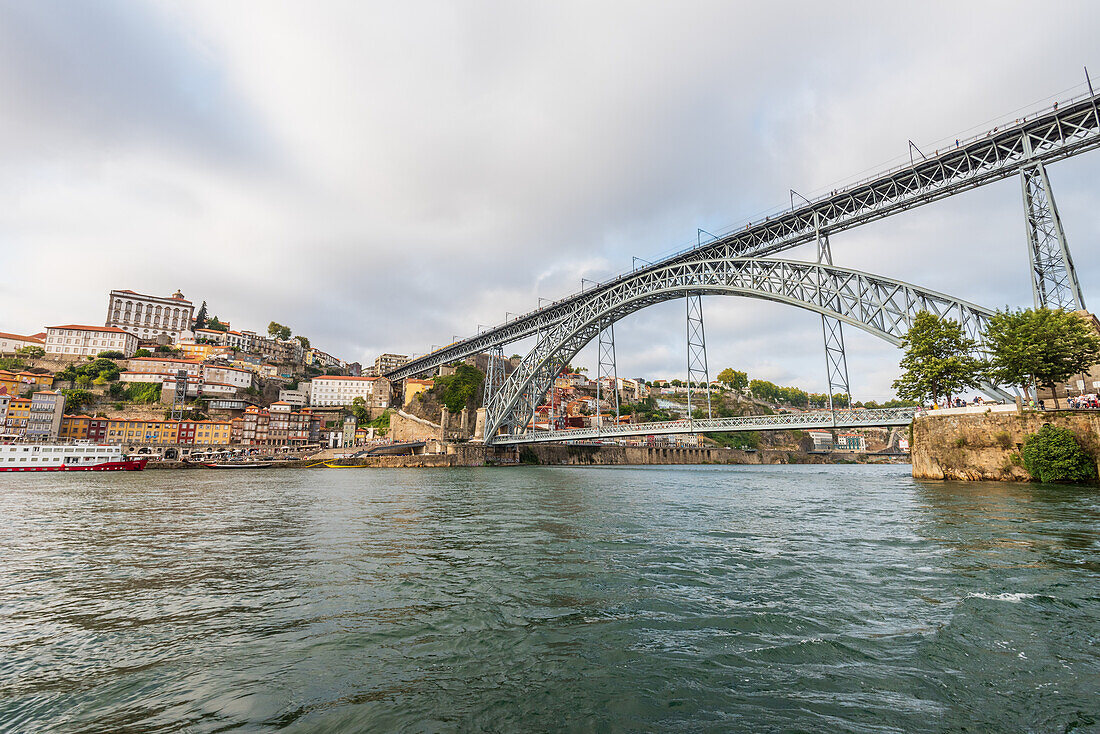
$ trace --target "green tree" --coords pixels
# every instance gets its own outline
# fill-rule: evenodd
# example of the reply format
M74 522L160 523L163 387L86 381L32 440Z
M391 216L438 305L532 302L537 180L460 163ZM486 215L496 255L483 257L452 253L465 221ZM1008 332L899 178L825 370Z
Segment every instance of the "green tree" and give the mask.
M355 397L350 408L350 412L356 417L357 426L363 426L370 422L369 411L366 407L365 399L362 397Z
M290 338L292 334L291 328L273 321L269 323L268 329L268 333L271 337L285 340Z
M72 414L81 412L84 407L94 403L97 397L94 393L81 389L73 389L71 390L63 390L61 391L65 398L65 412Z
M103 359L124 359L125 357L124 353L120 351L114 350L106 351L98 353L97 357Z
M775 403L779 402L780 392L780 388L772 382L766 380L754 379L749 384L750 391L753 397L765 401Z
M196 315L194 323L194 328L206 328L208 313L208 309L206 301L204 300L201 305L199 310Z
M1085 319L1072 312L1047 309L1027 309L1015 311L999 311L988 323L983 333L984 342L990 353L989 372L990 378L999 383L1022 386L1026 398L1029 384L1043 385L1051 390L1058 408L1056 385L1065 381L1074 375L1085 372L1100 360L1100 339Z
M310 350L311 346L310 340L306 337L301 335L296 335L295 338L299 340L306 351Z
M445 405L450 412L458 412L471 405L476 406L484 376L480 370L464 363L458 363L453 374L436 378L430 391L432 395Z
M733 370L732 368L726 368L719 373L717 377L718 381L728 386L729 388L739 392L743 391L748 384L747 372Z
M45 349L36 345L27 345L17 350L16 354L23 357L32 358L39 358L45 356Z
M911 328L901 342L905 352L900 364L903 374L892 384L900 398L937 403L941 396L949 397L980 382L984 365L973 353L977 343L965 336L958 322L921 311L915 317Z
M151 357L151 353L148 349L143 348L136 350L134 357L135 358Z
M1023 457L1024 466L1032 476L1043 482L1083 482L1096 478L1096 463L1083 449L1072 432L1066 429L1046 424L1036 433L1027 436L1023 447Z
M208 319L206 327L208 329L224 332L228 331L228 325L220 321L216 315Z

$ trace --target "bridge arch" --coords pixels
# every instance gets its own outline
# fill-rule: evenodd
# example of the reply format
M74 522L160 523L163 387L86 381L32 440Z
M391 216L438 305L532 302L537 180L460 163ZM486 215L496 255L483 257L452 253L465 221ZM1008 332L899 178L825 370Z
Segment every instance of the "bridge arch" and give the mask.
M581 300L559 321L543 331L540 339L487 404L485 442L490 443L502 427L510 434L526 430L534 411L559 371L606 326L651 305L691 295L731 295L775 301L831 316L898 346L916 314L922 310L959 321L968 337L977 339L993 312L969 302L894 279L834 266L779 259L733 258L701 260L674 264L654 270L645 271Z

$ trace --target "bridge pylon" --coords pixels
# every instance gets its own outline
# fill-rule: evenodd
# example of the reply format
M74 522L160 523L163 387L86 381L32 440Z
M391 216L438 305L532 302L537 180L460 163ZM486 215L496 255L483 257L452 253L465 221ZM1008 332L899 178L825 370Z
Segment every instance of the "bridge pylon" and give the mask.
M834 394L844 394L847 398L850 406L852 401L850 391L842 324L840 320L822 314L822 318L827 374L828 407L830 411L834 410ZM817 245L817 264L833 265L828 234L822 231L820 215L814 212L814 226ZM832 306L833 310L842 311L835 302Z
M488 409L497 393L501 388L504 382L503 345L497 345L489 348L485 377L483 383L483 396L482 405Z
M619 424L620 407L613 322L608 322L605 328L600 330L598 338L597 398L596 403L596 424L598 429L602 427L602 387L605 380L607 380L614 398L615 425Z
M1031 281L1035 307L1069 310L1085 310L1085 305L1059 213L1044 164L1037 160L1021 168L1021 180L1029 254ZM1031 153L1030 140L1025 135L1024 143L1029 157Z
M705 387L707 418L712 418L709 372L707 362L706 347L701 295L696 293L686 296L687 330L687 359L688 363L687 384L687 403L688 421L693 420L692 413L692 383L702 382Z

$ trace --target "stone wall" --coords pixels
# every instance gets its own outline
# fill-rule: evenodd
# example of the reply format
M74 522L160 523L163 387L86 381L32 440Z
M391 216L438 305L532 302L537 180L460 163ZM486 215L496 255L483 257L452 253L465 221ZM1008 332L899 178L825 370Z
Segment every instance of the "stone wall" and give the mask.
M390 416L390 426L388 437L398 443L407 442L426 441L440 438L441 434L440 425L412 415L400 410L395 410Z
M1071 430L1086 451L1095 458L1100 454L1100 415L1093 411L1026 411L1019 413L991 413L919 416L912 424L912 473L915 478L928 479L1031 481L1032 477L1022 465L1020 454L1026 435L1037 432L1046 423Z

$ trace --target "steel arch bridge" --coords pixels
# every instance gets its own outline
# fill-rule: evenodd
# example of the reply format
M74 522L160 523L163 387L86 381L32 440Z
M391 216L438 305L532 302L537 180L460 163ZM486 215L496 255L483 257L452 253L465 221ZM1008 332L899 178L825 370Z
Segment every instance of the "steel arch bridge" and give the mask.
M643 272L576 302L571 312L542 333L540 340L488 400L485 431L486 440L491 443L503 427L507 434L521 433L530 424L535 408L563 367L604 329L629 314L664 301L698 295L732 295L764 299L803 308L839 320L898 345L918 312L922 310L959 321L968 336L977 337L993 312L975 304L896 280L845 268L779 259L734 258L682 262Z
M822 314L830 405L835 390L850 395L842 327L845 322L897 345L920 309L958 320L969 337L976 338L992 312L974 304L904 282L832 266L830 235L1018 174L1021 180L1034 306L1084 310L1084 301L1046 170L1047 164L1100 147L1100 99L1089 82L1087 95L1048 107L925 156L910 140L909 162L796 207L792 189L790 209L709 241L632 271L574 294L423 355L385 373L392 380L400 380L479 353L490 352L485 384L486 443L515 443L536 440L565 440L554 431L521 438L540 400L560 370L586 344L599 337L597 386L615 374L614 323L630 313L673 298L688 298L688 384L700 377L709 385L700 296L705 294L738 295L785 303ZM538 342L516 370L504 379L502 345L535 335ZM763 258L810 241L817 243L817 264ZM711 429L696 420L693 430L748 430L718 423ZM982 390L1000 398L1008 395L990 384ZM897 421L905 417L900 414L874 419ZM622 433L597 426L594 433ZM658 432L683 432L667 427Z

